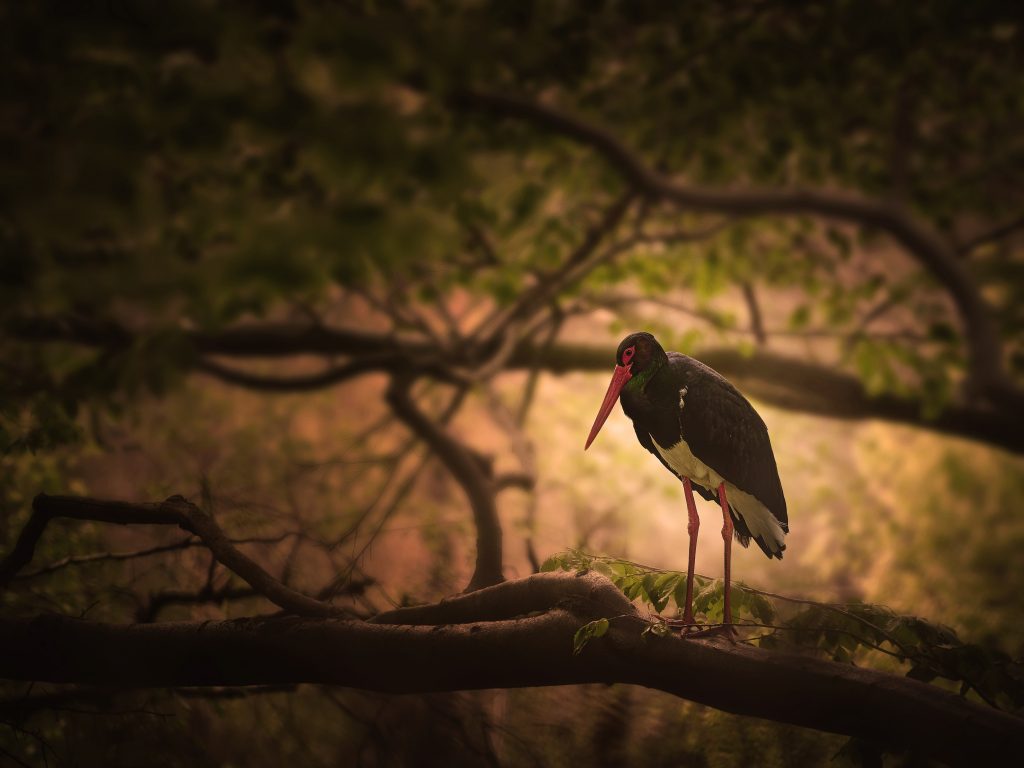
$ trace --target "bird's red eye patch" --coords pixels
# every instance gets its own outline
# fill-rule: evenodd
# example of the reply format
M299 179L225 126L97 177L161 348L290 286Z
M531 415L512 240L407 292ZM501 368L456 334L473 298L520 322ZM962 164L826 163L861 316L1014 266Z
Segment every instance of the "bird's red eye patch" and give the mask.
M623 353L622 358L623 364L628 364L633 357L635 353L635 347L631 347L626 349Z

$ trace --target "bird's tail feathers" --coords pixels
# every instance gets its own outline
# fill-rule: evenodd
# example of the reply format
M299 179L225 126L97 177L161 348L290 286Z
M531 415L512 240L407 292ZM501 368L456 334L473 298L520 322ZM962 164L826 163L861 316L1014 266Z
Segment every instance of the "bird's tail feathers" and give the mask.
M788 524L779 521L765 508L754 511L748 511L749 521L730 503L730 510L734 525L734 536L744 548L749 547L749 543L753 539L768 558L782 559L786 547L784 537L788 531Z

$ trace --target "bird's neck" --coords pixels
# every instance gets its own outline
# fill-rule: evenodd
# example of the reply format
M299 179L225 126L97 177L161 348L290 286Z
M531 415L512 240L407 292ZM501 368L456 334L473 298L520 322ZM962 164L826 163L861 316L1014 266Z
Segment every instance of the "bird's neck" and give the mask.
M649 365L643 370L632 376L624 386L624 390L634 394L642 392L650 380L664 365L664 361L657 361Z

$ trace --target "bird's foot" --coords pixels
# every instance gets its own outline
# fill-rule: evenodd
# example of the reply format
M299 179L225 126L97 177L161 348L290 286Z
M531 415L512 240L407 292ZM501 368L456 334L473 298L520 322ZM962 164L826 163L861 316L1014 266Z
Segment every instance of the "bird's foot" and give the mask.
M733 641L737 636L737 630L733 624L721 624L701 627L701 625L690 623L686 623L681 630L681 637L688 639L706 639L721 638Z
M696 623L692 615L684 615L681 619L677 619L671 622L672 625L680 627L680 632L681 636L685 637L699 630L700 625Z

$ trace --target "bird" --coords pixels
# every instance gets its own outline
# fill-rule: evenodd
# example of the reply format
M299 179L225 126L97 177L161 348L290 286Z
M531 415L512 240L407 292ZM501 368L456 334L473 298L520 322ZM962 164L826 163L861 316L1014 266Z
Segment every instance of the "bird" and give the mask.
M709 366L684 354L665 350L652 334L638 331L627 336L618 346L614 373L583 450L589 449L618 399L626 416L631 418L638 441L683 483L688 513L689 552L683 625L684 635L695 628L692 608L694 567L699 520L692 490L708 501L718 501L723 514L724 566L723 630L733 632L730 592L731 568L731 543L734 536L746 548L752 539L769 558L782 559L789 528L787 506L766 425L748 400L728 381Z

